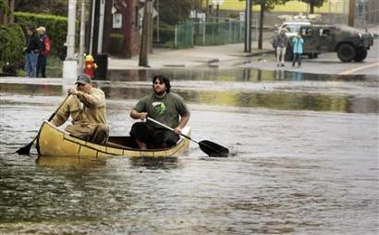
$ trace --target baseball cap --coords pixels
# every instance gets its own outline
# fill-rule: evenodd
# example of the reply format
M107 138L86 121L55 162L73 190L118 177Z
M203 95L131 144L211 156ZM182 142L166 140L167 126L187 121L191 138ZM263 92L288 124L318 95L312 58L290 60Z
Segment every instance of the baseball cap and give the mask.
M39 27L35 30L40 31L46 32L46 28L41 26L42 27Z
M91 82L91 77L89 75L85 74L80 74L82 75L79 75L75 84L79 84L77 83L82 84L91 83L92 81Z

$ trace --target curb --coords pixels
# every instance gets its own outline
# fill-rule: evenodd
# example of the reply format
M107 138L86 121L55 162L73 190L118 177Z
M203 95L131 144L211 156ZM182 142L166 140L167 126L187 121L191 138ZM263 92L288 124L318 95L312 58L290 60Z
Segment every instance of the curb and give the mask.
M248 57L261 56L267 54L274 54L275 52L275 50L268 50L270 51L261 52L257 52L248 54L244 57Z

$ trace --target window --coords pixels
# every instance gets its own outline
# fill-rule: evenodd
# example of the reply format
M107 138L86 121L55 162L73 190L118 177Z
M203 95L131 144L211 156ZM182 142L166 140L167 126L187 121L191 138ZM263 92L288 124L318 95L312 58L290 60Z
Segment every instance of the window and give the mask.
M321 35L324 36L329 36L330 34L329 29L321 29Z

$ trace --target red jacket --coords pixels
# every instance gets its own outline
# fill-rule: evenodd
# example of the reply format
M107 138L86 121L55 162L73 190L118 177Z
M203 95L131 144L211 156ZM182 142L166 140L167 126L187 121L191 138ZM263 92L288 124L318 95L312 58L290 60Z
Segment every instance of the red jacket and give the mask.
M49 38L47 35L41 35L40 38L40 53L41 53L45 56L46 56L50 53L51 49L51 46Z

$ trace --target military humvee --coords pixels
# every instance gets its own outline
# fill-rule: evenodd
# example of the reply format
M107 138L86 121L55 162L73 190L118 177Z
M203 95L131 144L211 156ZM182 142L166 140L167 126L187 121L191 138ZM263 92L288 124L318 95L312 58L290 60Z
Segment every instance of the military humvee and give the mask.
M374 38L372 33L364 32L354 28L344 25L309 25L309 26L300 26L300 34L304 40L303 49L304 50L303 55L308 55L309 58L317 58L320 53L327 52L337 52L338 58L343 62L349 62L353 61L360 62L366 58L367 52L373 44L373 40ZM290 37L285 59L288 60L292 60L293 56L292 49L292 37Z

